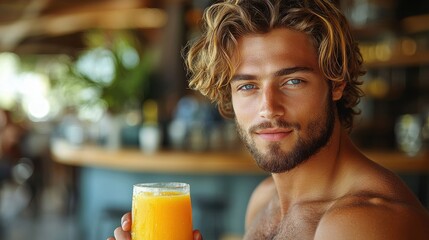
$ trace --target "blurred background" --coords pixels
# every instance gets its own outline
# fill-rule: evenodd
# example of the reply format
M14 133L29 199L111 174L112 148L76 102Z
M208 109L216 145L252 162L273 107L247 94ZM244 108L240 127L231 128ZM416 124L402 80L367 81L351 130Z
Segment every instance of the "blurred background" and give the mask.
M187 89L187 78L181 54L186 43L200 33L199 22L203 10L213 2L209 0L1 0L0 8L0 239L10 240L27 239L80 239L87 240L104 239L112 233L123 213L131 209L132 184L139 182L170 181L185 181L191 183L194 225L203 231L206 239L240 239L244 231L244 214L248 199L254 187L268 175L258 170L237 139L233 123L220 117L215 106L196 93ZM362 77L365 96L359 106L362 113L356 120L352 136L358 146L381 163L399 174L418 196L424 205L428 207L429 143L429 1L411 0L337 0L353 28L364 58L367 74Z

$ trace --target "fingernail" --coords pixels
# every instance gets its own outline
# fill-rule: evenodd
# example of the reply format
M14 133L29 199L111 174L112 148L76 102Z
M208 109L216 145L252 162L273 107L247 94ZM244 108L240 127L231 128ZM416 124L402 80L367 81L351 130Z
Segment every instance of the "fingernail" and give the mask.
M122 222L122 228L126 228L125 227L128 223L128 221L126 220Z

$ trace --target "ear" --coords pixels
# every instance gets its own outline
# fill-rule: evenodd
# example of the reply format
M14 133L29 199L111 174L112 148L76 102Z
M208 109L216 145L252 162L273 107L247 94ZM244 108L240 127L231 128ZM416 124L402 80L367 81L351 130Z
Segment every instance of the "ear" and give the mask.
M343 92L346 85L347 84L345 80L337 82L335 81L332 82L332 98L335 102L336 101L342 98Z

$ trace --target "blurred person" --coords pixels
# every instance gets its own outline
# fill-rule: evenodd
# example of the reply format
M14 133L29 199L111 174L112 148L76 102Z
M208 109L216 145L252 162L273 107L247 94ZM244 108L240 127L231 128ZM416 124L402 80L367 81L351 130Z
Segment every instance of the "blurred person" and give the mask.
M22 156L22 141L26 133L25 127L14 121L12 116L12 112L4 109L0 109L0 180L4 180L10 178L10 172L12 168L19 160Z
M235 118L239 133L260 168L272 174L254 190L249 202L245 220L245 239L411 239L429 239L429 213L398 176L368 159L352 142L349 135L352 129L354 116L360 112L355 108L363 94L359 88L359 76L364 74L361 55L346 19L333 3L327 0L226 0L212 5L204 13L203 35L189 46L186 61L190 76L190 86L217 103L220 112L226 117ZM122 226L114 230L115 239L130 239L131 214L127 213L121 220ZM202 239L197 231L193 239Z
M0 109L0 221L16 215L20 211L25 208L30 200L29 191L27 188L21 188L21 184L32 175L33 166L29 159L23 158L23 144L26 134L26 129L24 125L19 122L14 120L13 116L13 112L4 109Z
M13 121L11 112L6 110L1 110L0 125L0 141L1 145L0 152L2 158L13 159L18 159L21 155L20 145L20 141L24 135L25 131L23 127L19 124Z

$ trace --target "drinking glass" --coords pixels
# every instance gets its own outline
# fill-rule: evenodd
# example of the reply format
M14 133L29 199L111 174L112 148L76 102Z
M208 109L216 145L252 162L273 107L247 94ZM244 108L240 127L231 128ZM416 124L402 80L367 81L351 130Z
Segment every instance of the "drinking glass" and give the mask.
M163 183L145 183L135 184L133 187L132 212L132 240L192 240L193 236L192 219L192 211L190 193L190 187L188 183L168 182Z

